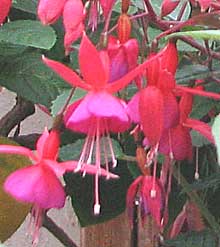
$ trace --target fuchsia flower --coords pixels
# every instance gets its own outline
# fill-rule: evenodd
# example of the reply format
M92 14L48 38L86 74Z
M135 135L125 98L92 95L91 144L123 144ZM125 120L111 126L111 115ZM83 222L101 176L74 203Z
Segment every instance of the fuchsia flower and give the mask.
M12 0L1 0L0 3L0 23L1 25L4 21L9 12L11 6Z
M188 93L183 93L181 99L179 103L179 108L180 114L179 123L168 131L169 132L164 133L160 141L159 152L166 154L171 154L174 158L176 160L192 159L192 143L190 134L190 130L193 129L197 131L205 137L211 142L214 143L214 140L211 131L211 127L207 124L201 121L195 119L191 119L189 116L191 112L193 103L193 96Z
M100 13L100 4L103 12L104 18L108 18L107 17L109 13L112 9L113 6L115 2L115 0L90 0L89 18L88 25L92 28L92 32L93 31L97 28L98 20Z
M107 50L109 56L110 62L110 69L109 82L115 81L123 76L129 71L136 67L137 65L138 53L139 49L138 47L138 43L136 39L130 39L125 42L126 43L121 43L118 39L113 36L110 36L109 38Z
M44 133L40 137L37 142L36 149L37 147L36 154L29 149L21 146L4 145L0 145L0 153L9 153L23 155L29 158L33 162L33 166L29 166L24 168L19 169L8 176L4 184L5 191L19 201L33 204L32 214L32 218L35 228L33 234L33 245L38 242L39 229L42 222L42 213L46 210L52 208L62 208L64 205L66 196L62 185L58 177L62 176L65 172L74 170L77 167L78 161L70 161L58 163L56 160L57 158L59 146L59 132L53 129L50 133L45 129ZM83 173L87 172L93 174L98 173L93 165L84 164L81 170ZM104 169L99 171L99 175L109 176L113 178L117 178L117 175L107 173Z
M104 151L104 162L108 171L108 158L110 155L114 167L116 165L116 161L109 133L112 132L116 133L125 131L129 128L130 122L125 109L125 102L112 95L114 93L125 87L129 82L143 71L147 66L149 62L148 61L137 67L132 71L127 74L120 79L108 84L109 78L109 62L107 54L102 51L100 53L84 34L83 37L79 51L79 60L80 70L85 82L72 70L58 62L43 57L43 61L52 69L57 73L65 80L73 86L79 87L88 91L88 94L83 98L75 102L68 107L66 114L64 118L66 126L74 131L86 133L87 137L78 164L78 170L82 167L84 163L91 163L93 151L95 149L95 160L96 169L99 170L102 162L101 157L101 151ZM98 171L95 180L95 198L94 213L98 214L100 210L98 180Z
M162 187L160 181L157 179L155 184L154 178L150 176L138 176L130 186L127 192L126 202L128 214L129 218L132 223L133 215L133 208L135 203L135 199L140 204L141 214L142 223L144 223L146 216L150 214L153 218L159 227L161 227L161 219L162 213L164 206L164 195ZM152 189L154 185L155 192L152 196Z
M62 14L64 6L67 0L39 0L37 12L39 18L42 23L42 24L46 25L55 23L60 17Z

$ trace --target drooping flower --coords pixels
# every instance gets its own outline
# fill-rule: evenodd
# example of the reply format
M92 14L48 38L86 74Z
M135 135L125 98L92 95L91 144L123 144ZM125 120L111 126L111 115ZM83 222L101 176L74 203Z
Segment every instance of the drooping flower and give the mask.
M5 191L19 201L33 204L32 213L32 220L34 224L34 228L32 233L33 237L33 246L38 242L39 229L42 223L42 215L45 210L52 208L62 208L64 205L66 196L62 184L58 178L63 175L67 171L72 171L77 167L78 161L70 161L58 163L56 160L57 158L59 146L59 133L57 130L53 130L49 133L45 128L45 130L38 140L36 146L36 153L29 149L21 146L4 145L0 145L0 153L7 153L23 155L27 157L32 161L33 165L19 169L8 176L4 184ZM93 174L96 174L95 166L84 164L82 167L81 171ZM100 175L106 176L107 172L104 169L100 170ZM115 178L118 176L116 175L107 173L110 177Z
M147 215L151 215L152 217L155 221L159 228L160 226L161 228L161 218L164 205L164 199L163 190L159 180L157 179L155 184L155 181L153 177L149 176L138 176L130 186L127 192L126 202L128 215L131 222L132 222L133 216L133 209L135 201L135 199L140 206L142 223L143 223ZM152 195L152 189L154 185L155 191L154 195L153 193Z
M73 86L79 87L88 91L88 94L83 98L75 102L68 107L64 120L67 127L75 131L86 133L87 137L78 164L78 168L80 169L83 163L91 163L92 155L95 152L95 163L98 171L100 169L102 161L100 152L104 150L104 162L108 171L108 158L110 155L114 167L116 165L116 161L109 133L112 132L116 133L126 131L130 125L130 121L125 109L125 102L112 95L114 93L122 89L134 78L138 75L146 68L148 61L144 63L122 77L122 78L111 83L108 83L109 79L109 62L108 57L105 52L99 52L89 40L86 35L84 35L79 50L79 60L80 70L85 82L72 70L58 62L45 58L42 59L46 64L61 76L65 80ZM94 213L98 214L100 210L98 180L98 172L95 179L95 198Z
M211 131L211 127L207 124L199 120L193 119L188 116L191 112L193 104L193 96L190 94L185 92L182 95L179 105L180 114L179 123L168 131L164 133L160 141L159 149L161 153L168 154L171 152L175 160L182 160L187 159L192 160L192 143L190 134L190 130L193 129L197 131L210 141L211 143L215 143Z
M11 6L12 0L1 0L0 3L0 23L1 25L4 21L9 12Z
M84 12L84 8L83 4L81 0L67 0L64 6L63 13L63 22L65 30L64 43L64 44L66 55L71 51L71 44L79 38L82 34L84 30L84 23L83 23L85 15Z
M42 23L42 24L46 25L55 23L61 16L63 11L64 6L67 0L39 0L37 12L39 18Z

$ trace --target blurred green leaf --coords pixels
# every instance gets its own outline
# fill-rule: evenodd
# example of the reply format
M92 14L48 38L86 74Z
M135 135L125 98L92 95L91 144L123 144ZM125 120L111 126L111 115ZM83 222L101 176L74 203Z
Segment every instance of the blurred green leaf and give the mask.
M14 0L13 3L13 7L20 10L30 13L36 14L37 10L36 12L37 8L38 0Z
M220 40L220 31L218 30L198 30L194 31L189 31L173 33L167 36L166 35L166 39L172 38L176 37L187 36L197 39L215 40Z
M0 32L0 41L1 41L16 45L22 45L27 46L44 49L48 49L52 48L56 41L56 35L52 27L48 26L43 26L39 21L27 20L17 20L19 21L14 21L7 23L6 23L1 27Z
M14 57L10 57L1 61L0 62L1 69L0 74L0 84L5 87L23 97L35 103L39 103L44 105L49 108L51 104L51 101L55 99L65 88L68 88L68 85L61 80L58 76L43 64L41 60L41 55L36 53L24 53L20 56Z

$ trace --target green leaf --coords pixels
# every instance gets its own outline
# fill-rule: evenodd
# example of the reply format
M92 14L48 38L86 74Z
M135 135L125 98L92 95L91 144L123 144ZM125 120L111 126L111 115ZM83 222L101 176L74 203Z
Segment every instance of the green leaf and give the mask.
M25 53L20 56L15 57L11 57L0 62L1 69L0 74L0 84L5 87L23 97L35 103L39 103L44 105L50 107L52 101L60 94L62 90L68 87L66 83L65 83L53 72L42 63L40 55L35 53Z
M220 30L197 30L195 31L189 31L173 33L167 36L166 35L166 39L172 38L176 37L187 36L197 39L215 40L220 40Z
M26 46L16 45L0 41L0 56L5 56L5 57L23 53L27 47Z
M94 198L94 176L86 175L86 177L82 177L79 174L69 173L65 176L65 180L68 193L71 196L73 208L77 215L80 223L83 227L88 225L100 223L115 217L121 213L125 210L125 202L126 192L128 187L131 182L131 178L125 162L119 161L117 166L114 170L110 170L114 173L120 175L120 179L108 180L104 179L106 178L101 178L99 183L100 187L101 213L99 216L94 216L93 212ZM82 149L83 140L79 140L73 144L67 145L62 147L60 151L60 157L62 160L77 159L79 156ZM113 146L116 157L122 152L119 144L113 139Z
M19 21L15 21L7 23L2 26L0 30L0 41L3 41L11 44L28 46L38 48L44 49L48 49L52 48L56 41L56 35L52 27L48 26L43 26L39 21L27 20L17 20Z
M29 13L36 14L38 0L14 0L13 3L13 7L15 8Z
M210 144L210 143L206 138L196 131L194 130L193 129L190 133L192 141L192 145L196 147L202 147L202 146Z
M220 115L219 115L215 118L212 128L212 133L214 138L217 151L218 160L219 166L220 164Z
M206 231L198 232L191 232L184 234L180 234L176 239L172 240L166 240L164 244L168 247L174 246L177 247L213 247L217 246L218 241L217 236L216 236L209 230L204 230Z
M70 95L72 89L68 89L70 90L66 90L55 99L52 103L51 112L52 116L56 116L60 111L65 104L67 100ZM71 99L70 102L71 103L85 96L86 92L84 90L77 88L74 92L74 94Z
M4 242L6 240L14 233L21 224L28 213L30 209L30 205L26 204L22 204L18 202L10 196L4 192L3 188L3 184L7 176L11 173L17 169L21 168L30 164L30 160L19 155L9 154L0 154L0 196L1 200L0 207L0 241ZM4 137L0 137L0 144L18 145L16 143Z

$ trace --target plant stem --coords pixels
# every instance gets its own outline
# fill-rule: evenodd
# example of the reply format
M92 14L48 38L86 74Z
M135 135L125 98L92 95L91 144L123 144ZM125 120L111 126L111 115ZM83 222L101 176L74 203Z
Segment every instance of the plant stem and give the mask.
M78 247L69 237L64 231L62 228L58 227L54 221L49 217L46 214L44 215L43 226L50 232L66 247Z

